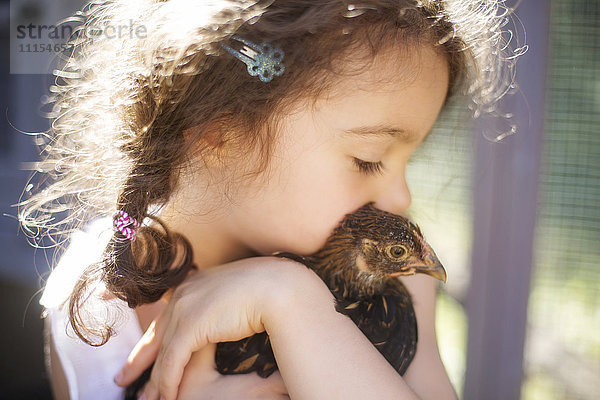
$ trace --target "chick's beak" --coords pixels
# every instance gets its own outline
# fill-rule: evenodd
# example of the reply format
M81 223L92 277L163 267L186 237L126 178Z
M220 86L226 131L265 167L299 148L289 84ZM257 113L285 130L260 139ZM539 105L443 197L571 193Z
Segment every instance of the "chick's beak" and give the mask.
M420 260L411 265L414 269L416 273L420 273L428 275L440 280L446 283L447 277L446 271L433 250L429 244L424 241L425 240L420 239L421 244L423 249L421 255Z
M422 273L433 277L442 281L446 284L447 275L445 270L441 263L439 263L433 266L419 266L415 268L415 273Z

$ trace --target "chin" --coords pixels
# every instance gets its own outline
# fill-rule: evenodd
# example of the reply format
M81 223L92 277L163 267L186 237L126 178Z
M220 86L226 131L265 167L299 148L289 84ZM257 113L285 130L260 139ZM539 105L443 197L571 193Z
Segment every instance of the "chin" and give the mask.
M248 246L259 255L270 255L276 252L288 252L304 256L313 254L322 248L326 243L334 228L330 230L325 229L322 233L320 232L301 230L294 230L292 227L284 236L283 232L274 232L267 236L263 236L264 240L252 242L247 242Z
M326 239L320 240L315 240L314 238L311 240L303 240L300 234L296 239L290 242L286 243L281 243L277 246L271 246L267 249L266 253L270 255L271 254L278 251L284 252L288 252L304 256L313 254L323 247L325 245Z
M306 240L298 243L296 247L300 247L296 251L288 250L289 251L301 255L307 256L315 253L324 247L331 233L327 231L327 234L320 237L313 237L312 240Z

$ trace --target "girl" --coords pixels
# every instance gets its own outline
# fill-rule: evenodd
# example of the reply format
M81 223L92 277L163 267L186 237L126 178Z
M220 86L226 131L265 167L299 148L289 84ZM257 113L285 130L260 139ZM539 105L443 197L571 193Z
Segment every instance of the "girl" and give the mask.
M498 14L499 2L368 0L355 3L342 0L200 1L117 0L92 4L82 13L86 18L64 67L55 72L53 119L45 158L37 167L49 177L21 204L20 221L31 232L41 228L70 234L70 245L49 278L41 302L45 306L51 377L56 398L121 398L125 387L155 360L144 398L295 399L450 399L456 397L438 354L434 327L435 283L427 276L401 278L413 296L420 340L415 358L404 376L399 376L350 319L334 311L332 295L318 276L301 264L268 255L278 250L308 255L319 249L342 217L370 201L387 212L405 213L411 201L405 178L405 167L413 151L423 142L444 105L454 93L470 93L476 115L501 95L504 84L500 31L506 17ZM266 380L254 374L222 376L214 369L215 343L240 339L267 330L280 369ZM69 212L57 222L49 213ZM131 27L125 34L115 27Z

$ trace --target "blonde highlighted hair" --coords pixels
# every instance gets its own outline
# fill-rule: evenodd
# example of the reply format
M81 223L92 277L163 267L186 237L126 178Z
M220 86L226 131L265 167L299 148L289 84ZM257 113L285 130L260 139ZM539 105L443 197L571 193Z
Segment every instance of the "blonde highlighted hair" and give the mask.
M511 86L516 50L510 47L503 29L511 14L501 1L328 0L204 1L116 0L90 3L76 16L81 19L81 28L71 41L73 52L55 72L56 84L51 87L51 129L40 134L42 160L36 163L37 183L29 185L19 206L19 221L29 235L66 235L97 216L109 216L121 209L141 222L148 218L154 222L140 227L135 243L115 232L105 249L102 261L88 267L69 298L71 324L80 339L97 346L106 342L112 333L110 325L90 326L81 315L92 283L104 282L109 290L132 307L158 300L166 290L180 283L193 266L192 247L185 237L169 229L151 210L166 204L178 185L181 174L194 158L213 157L220 145L229 144L241 154L260 154L254 169L231 179L229 189L235 188L236 179L248 180L266 170L279 117L299 100L314 101L333 87L336 77L344 73L335 62L363 48L365 65L382 50L391 47L408 50L409 44L434 46L448 61L450 76L449 98L455 93L469 96L474 117L490 111ZM218 44L228 42L234 33L258 43L265 41L284 49L286 72L267 84L248 74L245 65L230 55ZM83 33L131 23L144 27L145 35L88 35ZM63 211L66 217L55 220Z

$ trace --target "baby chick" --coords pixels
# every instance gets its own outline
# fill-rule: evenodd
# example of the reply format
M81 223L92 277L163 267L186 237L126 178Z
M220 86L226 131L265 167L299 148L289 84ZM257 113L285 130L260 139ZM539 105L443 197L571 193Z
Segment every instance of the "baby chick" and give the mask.
M407 218L378 209L371 202L344 217L319 251L307 257L287 252L275 252L274 256L289 258L299 262L312 269L327 285L336 299L336 310L350 317L400 375L404 375L415 354L418 336L416 318L410 294L397 277L422 273L446 282L446 272L432 248L424 240L420 229ZM241 374L256 371L259 376L266 378L278 368L266 331L237 341L217 343L214 361L220 374ZM152 366L126 389L125 399L136 399L139 391L149 379Z
M293 259L312 269L327 285L336 299L336 310L350 317L394 368L403 376L415 354L417 343L417 330L416 317L409 292L397 277L423 273L446 282L446 272L432 248L424 240L420 229L407 218L378 209L370 202L344 218L334 230L322 248L312 255L304 256L286 252L277 252L272 255ZM267 333L263 332L238 341L217 343L215 358L218 371L222 374L235 374L255 371L262 377L268 377L277 367Z

